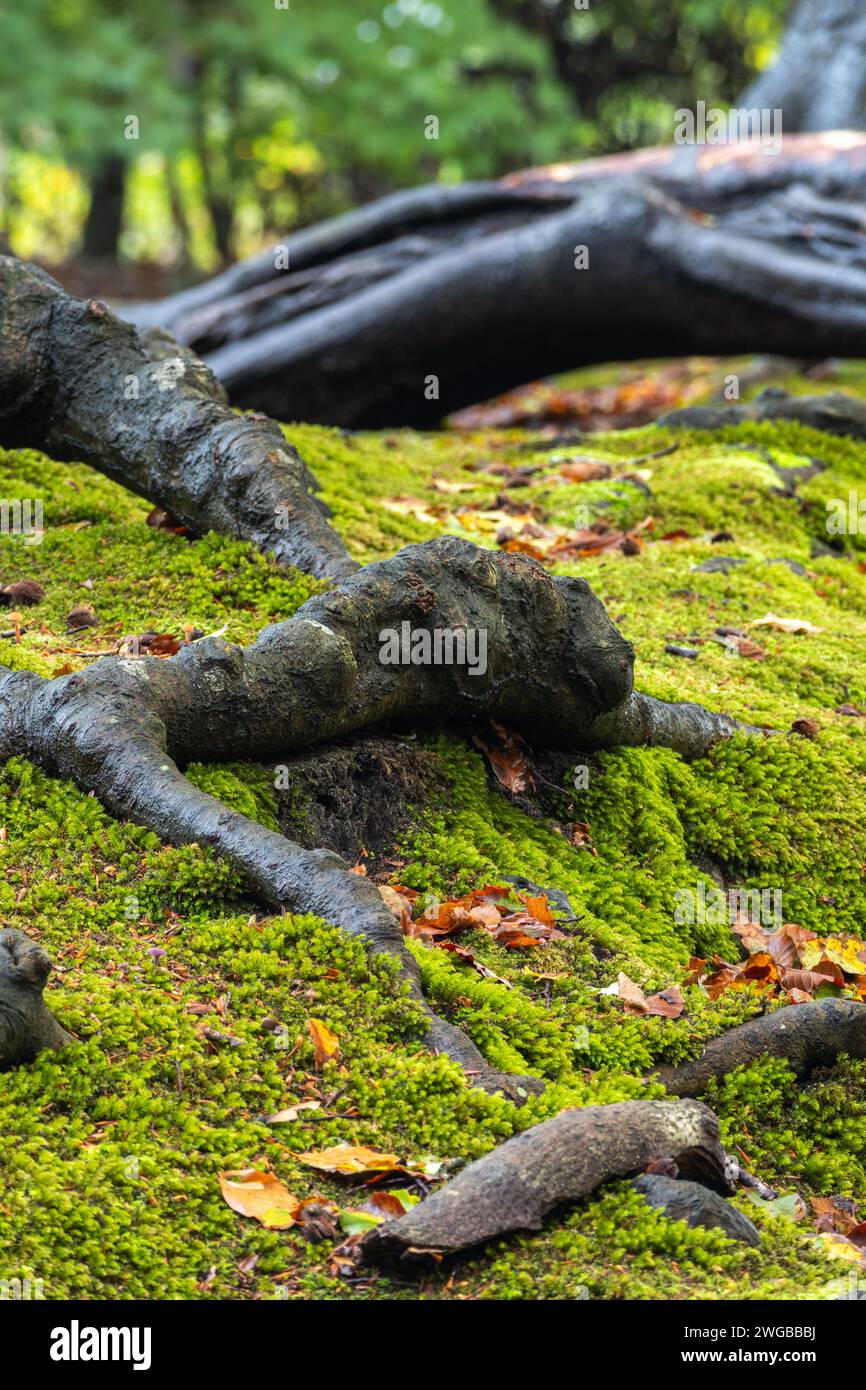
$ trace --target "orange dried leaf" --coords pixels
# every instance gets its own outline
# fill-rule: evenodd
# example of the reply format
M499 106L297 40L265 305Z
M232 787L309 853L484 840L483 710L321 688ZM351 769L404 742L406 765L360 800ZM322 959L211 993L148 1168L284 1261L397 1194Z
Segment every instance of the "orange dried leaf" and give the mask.
M321 1067L325 1062L334 1058L339 1054L340 1048L339 1040L320 1019L308 1019L306 1023L307 1030L314 1044L316 1066Z
M227 1204L240 1215L255 1219L268 1229L281 1229L294 1225L299 1202L272 1173L252 1168L220 1172L219 1178L222 1195Z

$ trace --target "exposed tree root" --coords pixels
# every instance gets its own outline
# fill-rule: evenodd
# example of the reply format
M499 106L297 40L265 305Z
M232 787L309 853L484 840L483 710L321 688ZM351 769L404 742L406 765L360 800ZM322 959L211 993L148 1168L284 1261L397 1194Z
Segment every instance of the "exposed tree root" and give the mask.
M702 1092L710 1081L727 1075L738 1067L769 1057L786 1060L798 1076L807 1075L816 1068L832 1065L841 1053L859 1058L866 1057L866 1007L855 1000L828 999L785 1007L735 1028L711 1041L698 1059L673 1067L661 1067L656 1074L672 1095L691 1098Z
M687 1101L632 1101L570 1109L519 1134L469 1166L448 1183L401 1218L384 1223L366 1236L361 1247L364 1258L371 1262L410 1261L439 1254L453 1254L510 1232L540 1229L545 1216L561 1204L588 1195L605 1182L641 1172L652 1161L671 1158L684 1178L696 1180L724 1194L731 1191L714 1112L699 1102Z
M753 1223L735 1207L702 1184L673 1178L654 1173L646 1173L635 1179L633 1185L651 1205L663 1211L670 1220L683 1220L691 1227L715 1228L723 1230L729 1236L754 1247L760 1245L760 1236Z
M8 929L0 932L0 1071L31 1060L43 1049L62 1047L72 1039L51 1014L43 999L43 990L51 969L51 961L42 949L18 930Z
M245 538L283 562L320 576L343 576L355 567L314 496L315 479L274 422L261 417L240 417L228 407L223 388L195 355L159 332L144 337L96 301L75 301L41 270L10 257L0 257L0 439L5 447L34 447L57 459L83 461L172 512L190 527Z
M288 420L298 418L353 427L438 424L443 414L542 375L592 362L694 353L772 352L809 358L866 355L866 245L860 209L866 184L866 136L829 132L786 139L771 159L758 144L654 149L515 174L496 183L415 189L288 238L278 255L260 256L179 297L130 311L141 324L161 324L204 355L236 403Z
M669 412L659 420L659 424L692 429L719 429L747 421L794 421L826 433L866 440L866 402L836 391L813 396L793 396L779 388L767 388L752 402L739 405L686 407Z
M354 874L337 854L302 847L232 811L188 782L180 768L192 760L278 759L288 753L373 726L427 725L445 718L466 724L488 716L558 747L606 745L615 741L666 743L692 756L734 731L736 723L689 705L671 706L632 695L633 652L583 579L555 578L529 557L480 550L466 541L444 538L405 549L392 559L361 570L335 590L310 599L290 621L270 627L246 650L210 637L184 649L170 660L102 658L84 671L45 682L31 673L0 672L0 758L22 753L99 796L112 813L146 825L171 843L203 843L232 859L262 901L318 915L397 959L415 998L422 999L417 964L404 947L399 925L371 883ZM415 631L483 630L487 637L487 666L483 674L459 665L388 665L380 661L381 633L405 624ZM459 1061L482 1084L502 1084L489 1074L479 1052L460 1031L431 1015L427 1043Z

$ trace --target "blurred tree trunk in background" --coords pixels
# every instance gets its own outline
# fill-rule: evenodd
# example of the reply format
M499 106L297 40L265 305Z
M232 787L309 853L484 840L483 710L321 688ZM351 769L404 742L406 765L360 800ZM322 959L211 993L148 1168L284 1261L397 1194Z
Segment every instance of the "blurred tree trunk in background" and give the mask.
M82 256L94 259L116 259L122 225L126 172L126 162L118 156L108 156L101 164L91 182L91 202L84 229L82 247Z
M750 86L741 98L741 106L783 110L782 124L785 131L806 132L836 129L866 129L866 4L860 0L797 0L793 8L776 63Z
M685 22L679 6L658 7L649 26L635 13L629 0L615 0L605 6L605 22L588 31L580 25L590 5L578 10L573 0L489 0L495 12L545 39L558 77L567 88L582 118L598 122L604 102L619 84L641 83L645 92L671 93L675 104L691 104L692 75L681 46L681 30ZM696 56L723 72L729 96L733 96L748 80L750 69L744 53L742 37L736 28L721 21L702 32ZM613 141L611 148L628 148L630 140Z

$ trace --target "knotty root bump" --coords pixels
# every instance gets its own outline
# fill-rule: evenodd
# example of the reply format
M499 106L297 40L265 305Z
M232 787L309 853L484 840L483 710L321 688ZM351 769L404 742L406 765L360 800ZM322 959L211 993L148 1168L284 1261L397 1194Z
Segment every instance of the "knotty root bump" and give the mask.
M73 1039L59 1024L44 1002L43 992L51 967L51 960L39 946L17 930L9 929L0 932L0 1071L34 1059L45 1048L61 1048Z
M472 1164L401 1218L384 1223L366 1236L361 1247L363 1259L375 1263L417 1259L444 1254L450 1255L515 1231L540 1229L546 1215L563 1204L588 1195L605 1182L639 1173L655 1160L672 1159L682 1177L699 1182L725 1195L731 1192L717 1118L708 1107L694 1100L630 1101L567 1110L519 1134Z

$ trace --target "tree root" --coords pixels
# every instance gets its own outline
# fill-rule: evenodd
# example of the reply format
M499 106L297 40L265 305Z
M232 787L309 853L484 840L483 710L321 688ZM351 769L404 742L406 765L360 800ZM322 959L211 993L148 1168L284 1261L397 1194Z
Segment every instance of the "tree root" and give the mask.
M645 1173L634 1180L633 1185L651 1206L663 1211L670 1221L683 1220L691 1227L715 1228L723 1231L730 1237L753 1247L760 1245L760 1236L753 1223L735 1207L702 1184L673 1178L655 1173Z
M859 207L863 197L866 137L828 133L785 137L782 150L769 160L759 145L655 149L518 173L496 182L455 189L419 188L286 238L283 257L260 256L175 299L129 311L140 324L161 323L206 358L237 404L289 420L297 418L351 427L437 426L443 415L531 379L594 362L696 353L772 352L809 358L866 355L866 244Z
M160 332L144 337L97 301L76 301L39 268L0 255L0 436L5 447L36 447L58 460L81 460L171 512L196 531L212 530L246 539L283 562L320 576L343 577L355 568L338 536L329 528L323 505L312 495L317 482L274 422L263 417L240 417L227 406L224 389L194 354Z
M866 402L837 391L813 396L792 396L781 388L773 387L765 390L753 401L741 405L684 407L669 412L659 419L658 424L689 429L720 429L748 421L795 421L822 432L866 440Z
M828 999L786 1007L737 1027L711 1041L698 1059L672 1067L660 1067L654 1077L662 1081L671 1095L691 1098L702 1092L711 1080L722 1078L737 1068L770 1056L787 1061L798 1076L807 1075L816 1068L830 1066L843 1053L858 1058L866 1057L866 1007L856 1000Z
M655 1160L671 1158L684 1178L699 1181L720 1193L731 1193L716 1116L700 1102L688 1101L629 1101L567 1110L519 1134L472 1164L401 1218L384 1223L366 1236L361 1247L363 1259L372 1262L410 1261L442 1254L453 1254L510 1232L540 1229L546 1215L560 1205L587 1195L607 1181L639 1173Z
M43 950L18 930L8 929L0 932L0 1071L34 1059L41 1050L60 1048L74 1039L59 1024L44 1002L43 990L51 969L51 961Z
M188 782L180 768L193 760L270 760L365 728L430 724L445 718L470 725L487 716L562 747L606 745L619 736L631 742L665 743L692 756L734 731L736 723L691 706L671 706L632 695L633 653L583 579L555 578L528 556L482 551L468 542L446 537L404 550L390 560L364 568L333 591L310 599L291 620L268 628L245 650L211 637L184 648L170 660L106 657L79 673L44 681L32 673L0 671L0 757L22 754L95 793L114 814L145 825L173 844L197 842L224 854L240 869L253 892L268 904L316 914L396 959L413 996L423 1003L418 966L404 946L399 924L374 887L334 853L304 848L236 813ZM400 631L405 622L416 632L484 630L488 662L484 673L459 665L389 665L379 659L383 630ZM466 1035L429 1012L427 1044L459 1061L481 1085L503 1086ZM541 1083L520 1077L510 1088L517 1097Z

